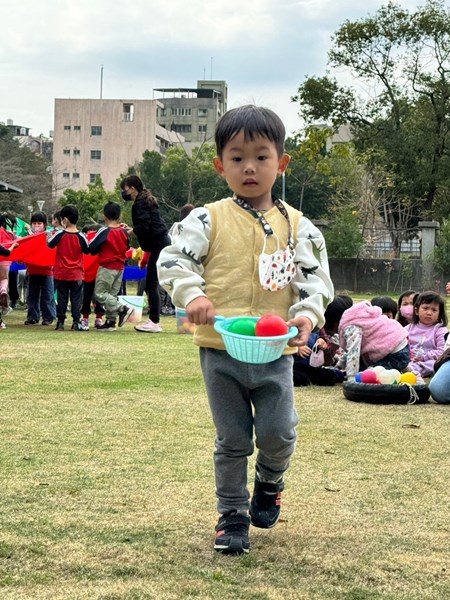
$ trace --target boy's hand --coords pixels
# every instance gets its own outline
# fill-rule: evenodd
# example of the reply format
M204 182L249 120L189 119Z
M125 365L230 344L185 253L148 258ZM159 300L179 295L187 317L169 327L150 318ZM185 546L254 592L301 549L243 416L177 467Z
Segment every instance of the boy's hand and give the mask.
M300 357L305 358L306 358L311 355L312 350L311 349L309 346L299 346L297 352Z
M287 326L294 326L298 328L298 334L294 337L289 340L288 345L291 346L304 346L307 344L308 340L313 328L312 322L308 317L304 317L300 316L287 321Z
M193 323L197 325L208 324L212 325L214 323L215 315L215 311L214 306L210 300L204 296L200 296L189 303L186 307L186 312L189 322Z
M13 250L19 246L19 243L17 242L15 242L9 246L9 250L11 251Z

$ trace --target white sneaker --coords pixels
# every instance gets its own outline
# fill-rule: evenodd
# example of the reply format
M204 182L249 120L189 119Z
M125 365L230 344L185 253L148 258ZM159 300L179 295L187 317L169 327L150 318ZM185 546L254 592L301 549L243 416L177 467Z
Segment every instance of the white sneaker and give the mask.
M80 324L82 328L84 331L88 331L89 329L89 321L87 318L83 318L80 320Z
M162 332L162 328L160 324L159 323L155 323L150 319L148 319L145 323L141 325L135 326L135 330L139 332L144 332L153 333Z

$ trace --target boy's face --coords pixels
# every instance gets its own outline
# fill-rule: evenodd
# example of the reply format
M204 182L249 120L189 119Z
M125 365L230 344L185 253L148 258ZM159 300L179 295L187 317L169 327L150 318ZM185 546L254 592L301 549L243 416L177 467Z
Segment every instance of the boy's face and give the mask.
M284 173L290 158L286 153L279 158L275 144L266 138L261 136L255 137L253 141L244 139L244 132L241 131L225 145L221 159L217 156L214 160L214 164L218 173L225 178L229 186L238 197L247 201L256 209L272 208L272 188L278 174Z

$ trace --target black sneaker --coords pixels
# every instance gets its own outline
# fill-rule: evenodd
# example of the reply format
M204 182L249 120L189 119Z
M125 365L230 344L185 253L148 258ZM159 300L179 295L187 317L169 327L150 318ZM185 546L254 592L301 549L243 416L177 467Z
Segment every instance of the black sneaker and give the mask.
M53 324L53 320L43 320L41 324L43 326L51 326Z
M246 515L240 514L235 511L230 511L221 516L215 529L216 533L214 548L217 552L224 554L239 555L249 553L250 548L249 533L250 518Z
M73 331L87 331L90 329L84 325L80 322L73 322L71 329Z
M112 331L110 332L116 331L116 325L115 321L110 320L106 320L102 325L97 328L97 331Z
M256 475L253 494L250 507L250 516L251 524L256 527L265 529L274 527L279 520L281 508L281 497L284 486L284 481L276 483L260 481Z
M29 326L38 324L38 320L28 319L24 322L24 326L25 325Z
M130 306L126 305L125 305L119 310L118 317L118 327L122 327L134 312L134 308Z
M64 322L62 321L57 321L56 328L55 326L55 331L64 331Z

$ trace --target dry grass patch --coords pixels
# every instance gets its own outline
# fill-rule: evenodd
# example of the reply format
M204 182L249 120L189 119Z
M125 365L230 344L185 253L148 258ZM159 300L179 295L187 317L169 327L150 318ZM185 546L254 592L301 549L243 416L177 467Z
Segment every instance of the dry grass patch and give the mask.
M371 406L346 401L339 387L299 389L295 392L301 420L298 445L286 483L283 520L273 531L251 530L252 552L244 558L223 557L212 552L213 531L216 520L212 462L214 436L196 353L189 336L176 335L174 319L163 319L163 335L136 334L130 324L113 334L57 332L21 326L23 314L13 312L10 328L2 332L2 398L0 402L0 587L1 599L121 600L183 598L265 600L280 599L440 599L450 597L448 466L449 421L446 407L432 405L404 406Z

